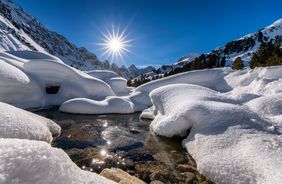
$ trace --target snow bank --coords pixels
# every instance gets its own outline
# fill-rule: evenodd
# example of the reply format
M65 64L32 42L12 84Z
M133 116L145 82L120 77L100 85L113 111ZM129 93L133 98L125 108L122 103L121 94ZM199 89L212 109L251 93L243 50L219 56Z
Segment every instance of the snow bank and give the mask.
M35 76L40 83L43 88L47 86L60 86L59 97L63 98L66 100L73 98L81 97L96 98L104 98L110 95L114 95L113 91L108 84L101 80L93 77L85 73L53 60L34 60L24 64L25 71Z
M194 84L206 87L213 89L218 89L219 87L220 91L222 87L217 85L224 83L223 77L230 73L232 71L228 68L218 68L214 69L209 69L201 70L186 72L178 74L164 78L150 82L144 84L136 88L136 91L149 92L159 87L167 85L179 83L188 84Z
M133 113L134 111L134 106L132 102L126 98L122 97L115 97L111 96L104 99L106 100L99 101L83 98L77 98L69 100L63 103L60 107L60 111L65 112L71 113L86 114L102 114L115 113L124 114Z
M118 74L112 71L106 70L93 70L89 71L86 71L86 73L93 77L100 79L104 81L110 79L110 78L121 77Z
M116 73L108 71L94 71L90 73L91 75L73 68L63 63L62 61L55 57L47 54L33 51L13 51L9 52L0 52L0 101L8 103L23 108L37 108L54 105L60 105L67 100L75 98L87 98L95 100L104 100L107 96L124 95L129 95L129 90L126 85L126 80L119 77ZM47 93L47 88L51 88L49 87L58 88L57 92L53 92L52 94Z
M56 57L47 53L44 53L36 51L8 51L6 52L19 58L20 58L28 60L56 60L57 62L64 63Z
M3 61L0 56L0 101L12 104L20 107L24 107L27 108L37 106L41 106L43 102L42 101L43 95L41 90L35 81L34 81L26 74L23 71L13 65L6 63L4 59Z
M115 94L119 96L124 96L129 95L130 90L129 89L127 86L127 80L121 77L117 74L114 72L106 70L93 70L86 73L92 76L99 79L104 81L105 82L110 85Z
M196 161L199 171L216 182L221 183L278 183L282 178L280 172L282 168L282 148L281 144L282 140L281 132L277 132L276 128L271 124L261 118L255 113L243 106L237 104L231 99L215 91L203 87L192 85L179 84L177 85L171 85L159 88L150 93L155 109L153 113L155 117L150 127L158 134L169 137L177 135L186 135L189 128L191 131L183 144ZM278 109L274 113L280 113Z
M199 171L217 183L265 183L267 184L278 183L282 180L281 170L282 170L282 103L281 99L282 91L282 75L282 67L268 67L266 68L259 68L252 70L235 71L225 75L221 75L222 79L213 78L218 82L213 81L214 86L199 85L205 84L197 81L197 85L185 84L174 84L170 85L154 84L149 83L145 90L150 91L152 86L162 86L152 91L150 95L153 107L145 110L140 117L154 119L151 124L152 130L160 135L169 137L181 135L186 136L189 129L190 133L182 143L196 161ZM178 83L177 78L169 80L174 80Z
M103 184L114 183L109 180L94 173L84 171L75 165L63 150L51 147L50 144L45 143L45 142L28 140L10 139L0 139L0 183L19 184L31 184L35 183L46 184L60 184L64 183L73 184L82 183Z
M52 140L52 136L59 136L61 128L54 122L50 120L32 113L12 106L4 103L0 102L0 138L14 138L25 139L38 140L45 141L50 143Z
M231 89L224 81L224 77L232 71L228 68L218 68L216 69L211 69L201 70L186 72L178 74L164 78L152 81L144 84L134 89L134 91L130 93L130 98L135 105L135 111L141 111L151 106L152 105L151 101L149 97L149 93L155 89L156 89L160 87L172 84L193 84L207 87L213 89L217 89L223 91L227 91Z

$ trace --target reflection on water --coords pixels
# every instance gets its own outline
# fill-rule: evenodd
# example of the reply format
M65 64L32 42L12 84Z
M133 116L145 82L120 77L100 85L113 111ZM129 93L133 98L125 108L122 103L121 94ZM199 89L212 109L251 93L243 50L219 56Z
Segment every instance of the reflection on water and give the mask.
M53 146L64 149L70 157L77 165L83 169L99 173L105 168L118 167L138 177L147 182L158 180L168 183L178 183L192 181L200 180L196 171L192 178L182 173L187 173L186 169L179 169L179 166L187 164L192 168L194 163L187 153L181 146L181 139L168 139L155 136L149 129L150 121L139 121L139 113L128 115L119 115L115 114L107 115L77 115L62 113L55 109L44 110L35 112L53 120L59 124L62 128L62 133L60 137L53 141Z

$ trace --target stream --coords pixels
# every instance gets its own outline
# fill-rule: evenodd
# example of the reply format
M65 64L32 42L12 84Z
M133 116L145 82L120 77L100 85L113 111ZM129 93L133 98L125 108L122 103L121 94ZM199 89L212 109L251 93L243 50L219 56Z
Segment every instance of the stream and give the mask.
M112 167L119 168L135 176L148 183L152 182L175 183L212 183L197 171L195 163L191 157L181 145L182 138L166 138L157 136L151 132L149 126L151 121L143 120L139 120L140 113L129 114L125 115L116 114L100 115L79 115L63 113L56 108L46 110L42 110L35 112L54 121L61 126L62 132L60 136L53 141L52 146L63 149L69 156L80 168L93 172L100 173L103 169Z

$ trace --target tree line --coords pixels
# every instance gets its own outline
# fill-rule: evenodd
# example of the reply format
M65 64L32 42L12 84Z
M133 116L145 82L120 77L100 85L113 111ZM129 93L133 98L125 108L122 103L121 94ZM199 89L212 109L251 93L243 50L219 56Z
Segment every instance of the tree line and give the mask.
M219 49L208 54L203 54L196 58L191 62L163 74L158 74L152 77L147 76L143 74L141 77L129 80L128 83L129 86L138 86L147 82L157 79L188 71L204 69L209 68L213 68L224 67L226 63L226 57L220 57L221 53ZM250 68L270 66L282 65L282 36L277 36L273 39L268 40L268 38L263 36L262 32L258 32L258 41L261 43L258 49L252 56L250 62ZM250 47L254 46L254 41L248 38L246 42L247 46L241 41L235 41L228 43L224 49L224 53L232 50L241 51L246 51L246 48L250 48ZM241 57L237 57L232 64L232 68L235 70L239 70L245 68L244 62Z

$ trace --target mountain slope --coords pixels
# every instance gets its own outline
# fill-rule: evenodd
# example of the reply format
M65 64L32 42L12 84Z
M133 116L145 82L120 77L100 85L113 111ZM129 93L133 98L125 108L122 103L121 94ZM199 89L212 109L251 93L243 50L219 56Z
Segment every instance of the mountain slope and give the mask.
M57 57L61 59L65 63L78 69L83 70L103 69L112 70L116 72L126 78L135 77L134 72L124 67L119 67L113 63L112 64L108 61L103 62L99 61L95 54L82 47L80 49L72 43L68 41L65 37L55 32L50 31L43 25L34 17L30 15L26 12L20 7L9 0L0 0L0 51L32 50L48 53ZM142 73L143 70L136 69L138 70L138 74ZM148 70L144 71L148 73Z
M192 59L190 55L182 57L174 64L170 65L162 65L160 68L156 69L154 73L151 72L137 77L131 81L132 86L137 80L137 85L139 85L150 80L157 79L164 76L173 74L178 73L196 68L208 68L228 66L232 66L232 64L237 57L240 57L244 63L246 67L250 67L250 61L254 53L257 52L262 42L272 42L279 37L282 37L282 18L270 25L254 33L249 34L236 40L229 42L225 45L217 48L208 53L204 53L201 55ZM192 66L194 65L201 65L199 66Z

